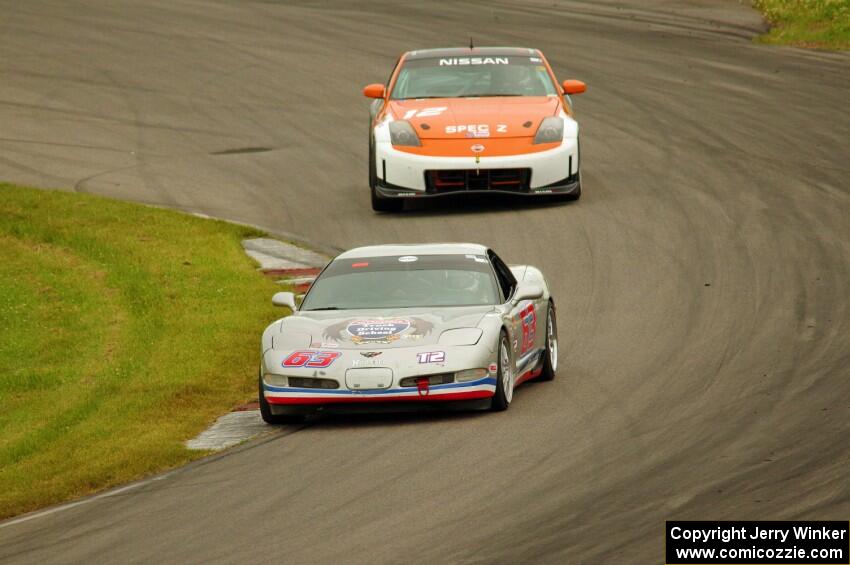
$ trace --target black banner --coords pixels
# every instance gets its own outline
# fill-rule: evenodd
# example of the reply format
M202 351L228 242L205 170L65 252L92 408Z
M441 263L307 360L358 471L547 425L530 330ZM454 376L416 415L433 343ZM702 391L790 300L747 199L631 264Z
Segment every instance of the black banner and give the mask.
M815 565L850 564L850 523L842 521L669 521L666 524L666 565L677 565L727 564L732 565L763 565L792 564Z

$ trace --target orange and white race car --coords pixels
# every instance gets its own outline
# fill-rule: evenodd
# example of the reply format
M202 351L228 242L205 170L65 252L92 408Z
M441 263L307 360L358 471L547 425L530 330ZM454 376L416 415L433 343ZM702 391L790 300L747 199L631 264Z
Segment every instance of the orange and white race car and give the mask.
M584 92L587 86L582 81L568 80L559 85L549 64L539 49L483 47L432 49L407 52L400 57L386 85L374 83L363 88L364 95L373 98L369 138L369 179L373 210L388 211L400 209L404 198L432 197L456 193L495 192L528 195L553 195L568 199L578 199L581 193L579 127L574 119L570 95Z

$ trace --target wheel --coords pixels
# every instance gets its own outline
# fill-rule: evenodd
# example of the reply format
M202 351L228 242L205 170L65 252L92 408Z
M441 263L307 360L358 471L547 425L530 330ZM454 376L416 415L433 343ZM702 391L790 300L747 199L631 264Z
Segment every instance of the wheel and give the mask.
M374 151L371 134L370 132L369 151L369 182L371 198L371 206L374 211L383 212L401 211L403 204L402 200L382 198L378 195L376 190L377 184L377 176Z
M400 212L403 206L403 201L395 198L383 198L378 195L374 186L371 189L371 203L373 211L382 212Z
M575 201L580 199L582 190L581 179L581 174L579 171L579 179L578 184L574 192L570 194L565 195L563 199L570 201Z
M514 380L508 338L506 333L503 330L500 337L498 356L498 367L496 391L491 401L491 410L496 411L502 411L507 410L512 399L514 388Z
M581 196L582 187L581 182L581 173L579 170L578 175L578 185L572 193L568 194L559 194L551 195L550 199L554 202L573 201L579 200Z
M551 303L548 306L546 326L546 333L545 348L543 354L543 362L542 371L539 379L542 381L550 381L554 379L557 371L558 355L557 326L554 308Z
M267 423L272 425L289 424L297 424L301 423L305 420L305 416L296 414L292 415L287 414L281 415L276 415L271 412L271 408L263 393L262 377L260 376L258 381L259 385L259 401L261 417Z
M581 151L580 138L577 142L577 158L579 163L578 172L578 184L575 190L570 194L553 195L552 201L558 202L563 201L575 201L580 199L582 186L581 185Z

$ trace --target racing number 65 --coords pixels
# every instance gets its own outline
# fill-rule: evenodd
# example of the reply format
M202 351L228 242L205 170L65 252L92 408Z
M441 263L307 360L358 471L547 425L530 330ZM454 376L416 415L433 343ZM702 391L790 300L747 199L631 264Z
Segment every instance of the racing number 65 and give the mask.
M339 352L317 351L296 351L289 355L281 364L285 367L298 367L323 368L327 367L342 354Z
M530 350L533 346L536 333L536 314L533 302L521 310L520 315L522 326L522 345L521 352L525 353Z

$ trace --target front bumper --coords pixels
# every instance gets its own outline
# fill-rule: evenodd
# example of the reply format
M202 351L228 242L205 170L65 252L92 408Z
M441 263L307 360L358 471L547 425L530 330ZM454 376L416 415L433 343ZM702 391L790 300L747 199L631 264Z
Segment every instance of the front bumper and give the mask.
M487 399L495 395L496 379L492 375L478 380L461 383L456 382L430 386L425 392L414 387L393 387L386 389L363 391L356 391L345 389L324 390L308 388L282 387L270 385L264 382L263 389L266 400L272 407L274 413L274 406L314 406L330 404L387 403L448 402Z
M378 180L376 191L381 197L389 198L434 197L462 193L499 193L524 195L571 194L579 188L579 159L577 139L565 139L557 148L530 154L489 157L481 156L477 164L474 156L464 157L438 157L417 155L397 150L388 142L377 142L375 148L376 169ZM502 170L529 170L529 179L520 187L502 188L495 186L479 189L465 187L449 190L443 190L428 182L428 175L436 171L474 172L479 171L498 171Z

